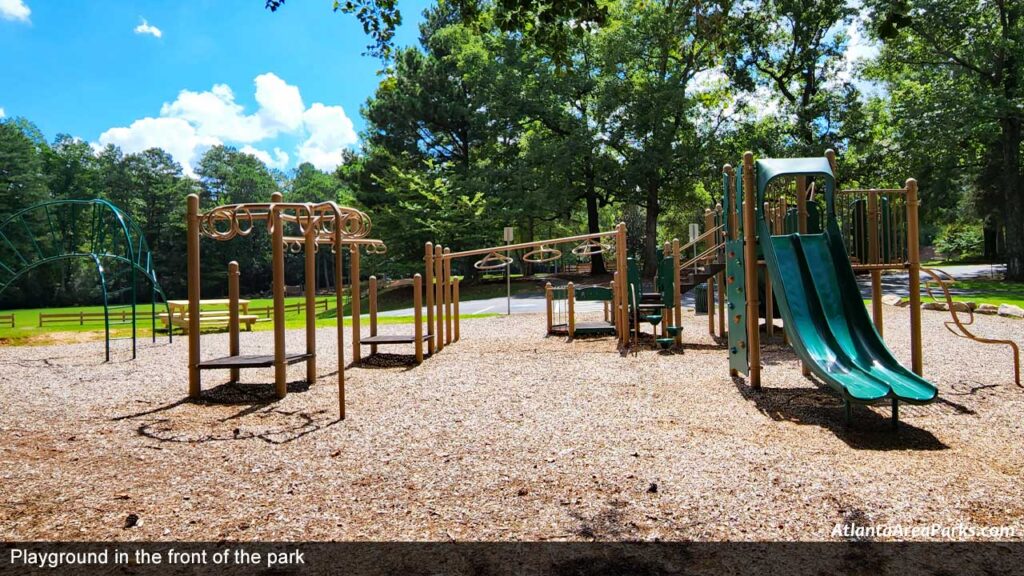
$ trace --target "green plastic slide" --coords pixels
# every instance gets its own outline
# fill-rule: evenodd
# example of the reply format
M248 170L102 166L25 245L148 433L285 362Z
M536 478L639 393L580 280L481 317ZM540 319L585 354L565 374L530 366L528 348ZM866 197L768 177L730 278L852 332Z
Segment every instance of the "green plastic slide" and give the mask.
M819 234L771 236L764 222L759 223L761 238L770 240L763 243L765 259L790 342L797 354L813 373L851 402L868 404L887 399L915 404L931 402L937 395L936 387L905 368L893 357L871 322L861 296L835 220L829 219L826 233Z

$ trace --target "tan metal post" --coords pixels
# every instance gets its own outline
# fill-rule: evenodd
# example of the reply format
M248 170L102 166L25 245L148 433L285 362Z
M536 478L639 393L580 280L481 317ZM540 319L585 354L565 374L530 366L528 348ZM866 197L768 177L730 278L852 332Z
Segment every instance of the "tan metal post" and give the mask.
M457 277L453 279L452 287L453 295L452 297L454 309L453 314L454 328L453 341L456 342L460 340L460 322L459 299L459 289L460 279Z
M335 260L335 285L336 293L337 337L338 385L339 419L345 419L345 378L344 371L345 367L344 356L344 328L343 317L344 302L343 279L343 257L344 253L343 236L336 226L333 249Z
M316 270L317 234L314 224L314 220L312 212L308 210L306 219L305 230L304 255L305 259L304 282L305 287L306 339L306 352L309 356L306 361L306 380L311 385L316 382L317 376L316 341Z
M568 334L569 340L574 337L575 328L574 307L575 303L574 290L574 285L572 281L567 284L567 294Z
M368 287L369 310L370 336L372 337L377 335L377 280L376 276L370 276ZM371 355L377 354L377 344L370 344Z
M351 259L350 266L351 270L350 277L350 289L352 324L352 337L353 363L357 365L361 364L361 292L360 269L360 248L358 244L353 244L350 249Z
M434 278L435 284L433 288L435 292L435 302L436 310L435 314L436 328L435 332L436 342L435 348L438 353L444 349L444 324L443 301L443 247L439 244L434 246Z
M806 234L808 229L808 214L806 190L807 188L807 176L796 176L796 192L798 223L797 231L801 234Z
M661 333L661 337L663 338L667 337L667 327L673 317L673 311L672 307L664 305L662 301L663 306L661 311L662 313L662 318L660 323ZM664 242L663 245L662 259L670 256L671 244L670 242ZM655 335L656 335L658 327L654 327ZM659 264L659 271L660 269L660 262Z
M434 253L433 243L428 241L425 245L425 273L426 293L427 333L429 337L428 344L428 350L431 355L434 354L435 349L434 330L434 265L433 261Z
M451 344L453 335L452 314L452 298L451 259L446 257L443 262L444 290L445 314L445 341L446 345ZM446 247L443 254L450 254L451 250Z
M747 299L747 342L749 363L748 372L751 388L760 389L759 306L758 291L757 293L759 268L756 247L756 225L755 212L756 196L753 155L751 151L743 154L743 198L744 256L746 271L744 288Z
M878 217L879 213L878 196L876 190L869 190L868 195L868 207L867 211L868 227L868 256L870 264L876 264L880 262ZM884 329L881 287L881 269L872 269L870 273L872 286L872 318L879 335L883 335Z
M414 334L415 342L414 342L416 362L421 364L423 360L423 336L422 313L422 278L419 274L415 274L413 278L413 294L414 316Z
M915 179L911 178L906 181L907 199L908 250L910 305L911 335L912 367L913 372L919 375L923 375L923 360L921 314L920 279L920 265L918 208L919 204L918 195L918 184Z
M285 301L284 254L284 223L281 209L274 205L271 209L272 229L272 285L274 316L273 320L274 344L275 391L278 398L284 398L287 393L287 371L285 341ZM283 196L279 193L273 193L272 202L276 204L282 202Z
M200 239L199 216L199 199L197 195L191 193L187 199L187 265L189 310L188 333L189 381L189 397L198 398L201 392L201 377L199 368L200 358L200 318L199 314L200 300ZM173 330L173 319L168 317L168 330Z
M798 233L803 234L808 233L808 218L809 214L807 206L807 180L806 176L797 176L796 181L797 219ZM805 362L801 361L801 371L803 376L810 376L811 372L809 367ZM835 175L834 157L834 152L833 157L828 159L833 170L833 175Z
M724 269L719 274L716 283L716 299L718 306L718 336L723 337L726 331L725 310L726 289L725 282L725 273ZM716 209L718 216L716 224L721 225L725 223L722 204L718 202ZM716 234L716 243L723 244L723 254L724 252L724 246L725 234L724 230ZM718 261L720 256L716 256L716 261ZM719 262L719 264L724 264L724 262Z
M553 325L553 288L551 283L547 282L545 286L546 316L547 334L551 334Z
M738 223L736 217L735 178L735 171L730 164L723 165L723 173L726 174L726 190L725 192L732 201L728 203L731 208L728 214L725 215L728 220L728 240L735 240L737 236Z
M612 302L604 301L604 305L605 321L614 324L612 320L611 312L614 308L617 299L616 292L617 288L614 278L609 285L612 295Z
M682 345L682 315L681 292L681 247L679 238L673 238L671 246L673 262L674 288L675 295L673 305L674 323L676 327L675 344Z
M616 335L619 336L622 329L621 322L621 306L622 288L620 280L620 273L616 270L613 274L613 279L611 284L613 300L612 305L612 322L616 329Z
M707 301L708 329L709 335L715 336L715 330L714 326L715 318L715 302L714 298L715 280L714 276L710 276L707 281ZM714 226L714 212L710 209L706 209L705 214L705 231L710 231ZM713 248L716 242L715 236L712 233L707 240L707 249Z
M627 256L626 226L624 222L620 222L616 228L616 261L617 273L621 273L618 283L620 292L620 305L618 322L620 342L621 346L627 346L629 341L628 324L628 273L626 260Z
M239 266L237 261L230 261L228 267L228 286L229 308L229 355L234 357L239 355L240 350L239 335L240 328L239 323ZM240 370L237 368L230 368L230 382L235 383L239 381L240 377Z
M766 317L765 321L766 329L766 337L769 339L774 336L774 318L773 295L771 279L765 266L764 280L765 284L765 301ZM771 213L768 202L764 202L763 207L762 218L767 219ZM776 224L774 220L768 224L767 228L772 232ZM758 269L759 271L763 268L759 265ZM766 238L761 240L768 241Z

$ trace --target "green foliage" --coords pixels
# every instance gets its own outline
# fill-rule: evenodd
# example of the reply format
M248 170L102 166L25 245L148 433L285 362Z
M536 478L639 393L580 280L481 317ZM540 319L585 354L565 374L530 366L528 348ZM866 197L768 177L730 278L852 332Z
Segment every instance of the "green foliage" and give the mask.
M1024 163L1022 159L1024 78L1024 6L1019 2L956 0L870 0L872 32L883 41L880 57L865 70L867 77L884 81L889 92L892 132L899 143L894 151L911 174L919 178L926 220L942 224L957 216L948 211L959 205L964 194L972 198L976 216L1006 225L1008 276L1024 280Z
M935 249L947 259L957 259L980 255L983 249L983 230L980 224L955 223L944 226L936 238L934 243Z

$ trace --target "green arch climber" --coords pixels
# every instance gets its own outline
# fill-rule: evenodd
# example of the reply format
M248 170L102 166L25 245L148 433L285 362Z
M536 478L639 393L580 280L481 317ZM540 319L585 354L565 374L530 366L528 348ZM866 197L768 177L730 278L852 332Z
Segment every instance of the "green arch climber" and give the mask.
M142 230L129 215L111 202L101 199L80 200L58 200L39 203L15 212L0 223L0 294L31 270L52 263L70 259L89 259L95 266L103 296L106 360L110 361L110 314L111 288L117 280L127 279L127 286L118 290L130 296L132 335L132 359L136 356L138 278L144 278L150 285L151 321L155 340L157 298L166 305L166 298L154 271L152 254Z

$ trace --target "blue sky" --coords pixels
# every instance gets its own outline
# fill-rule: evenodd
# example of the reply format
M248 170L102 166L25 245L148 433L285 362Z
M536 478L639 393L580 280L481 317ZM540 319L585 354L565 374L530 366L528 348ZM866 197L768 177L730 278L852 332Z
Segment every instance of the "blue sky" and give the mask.
M8 117L23 116L36 123L49 139L64 132L96 144L116 143L128 152L161 145L187 168L210 146L221 142L249 151L276 168L293 169L300 161L310 161L325 171L336 166L343 148L353 146L363 123L358 110L377 85L380 61L362 54L369 40L355 16L332 13L330 0L290 0L276 14L263 9L263 0L116 1L112 0L0 0L0 53L5 55L0 77L0 111ZM425 0L401 0L404 23L398 34L399 45L415 44Z

